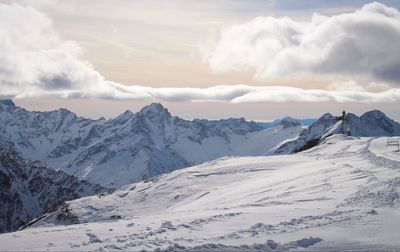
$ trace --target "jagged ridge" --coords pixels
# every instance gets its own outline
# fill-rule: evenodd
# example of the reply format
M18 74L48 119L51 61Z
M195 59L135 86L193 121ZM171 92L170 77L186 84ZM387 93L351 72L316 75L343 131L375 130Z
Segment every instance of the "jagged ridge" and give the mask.
M252 121L247 121L243 118L234 119L212 120L196 119L192 121L182 119L171 115L168 110L158 103L154 103L143 108L137 113L128 110L117 117L109 120L93 120L81 117L65 109L47 112L30 112L24 109L2 103L0 107L0 143L7 145L19 151L25 158L41 160L52 167L58 168L70 174L110 187L116 187L145 179L164 173L227 155L262 155L266 154L281 141L289 137L294 137L301 129L300 125L292 122L286 125L280 124L266 130Z

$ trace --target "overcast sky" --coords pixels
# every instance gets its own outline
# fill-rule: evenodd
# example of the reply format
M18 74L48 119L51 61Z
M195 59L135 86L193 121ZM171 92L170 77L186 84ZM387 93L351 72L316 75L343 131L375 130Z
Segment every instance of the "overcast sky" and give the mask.
M175 114L187 118L221 118L242 116L254 120L268 120L287 115L305 118L316 117L326 112L339 113L344 109L357 113L377 108L396 119L400 120L400 1L323 1L309 0L249 1L227 0L211 1L177 0L161 1L115 0L111 1L95 0L25 0L18 1L0 0L0 96L13 98L17 104L32 110L47 110L66 107L81 115L96 118L101 116L112 117L128 109L135 111L152 102L161 102Z

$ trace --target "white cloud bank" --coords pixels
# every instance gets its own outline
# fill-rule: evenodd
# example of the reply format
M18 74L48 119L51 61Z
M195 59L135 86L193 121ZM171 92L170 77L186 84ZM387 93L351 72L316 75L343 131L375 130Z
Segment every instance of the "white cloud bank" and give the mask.
M363 90L338 90L336 91L316 89L305 89L283 86L259 86L237 85L222 85L205 88L156 88L141 86L127 86L112 82L105 81L100 88L91 89L87 88L80 90L56 90L36 92L22 92L13 96L16 98L39 97L78 98L124 99L152 99L161 101L178 102L203 102L210 101L240 103L269 102L326 102L330 101L339 102L383 103L400 102L400 89L398 88L376 93Z
M15 4L9 5L0 4L0 97L24 98L31 97L86 98L117 99L152 99L166 101L219 101L236 103L255 102L321 102L325 101L348 102L400 102L400 89L391 89L376 93L364 89L344 88L334 88L330 90L311 90L282 86L266 86L262 87L242 85L228 86L217 86L206 88L154 88L142 86L128 86L105 80L103 76L93 69L91 65L81 60L81 48L73 42L62 40L54 30L51 20L44 14L32 8ZM287 22L294 23L285 18Z
M310 22L299 22L287 17L278 18L270 17L258 17L249 22L222 30L220 37L214 51L207 55L207 59L212 69L218 72L223 72L235 70L252 69L256 70L255 78L263 80L282 76L307 73L365 75L384 80L400 83L400 12L396 9L388 7L380 3L374 2L363 6L362 8L351 13L345 13L327 17L315 13Z

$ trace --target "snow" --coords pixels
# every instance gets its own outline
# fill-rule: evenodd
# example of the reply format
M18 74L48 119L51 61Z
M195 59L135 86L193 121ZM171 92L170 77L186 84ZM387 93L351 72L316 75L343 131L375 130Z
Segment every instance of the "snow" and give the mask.
M169 172L226 156L253 156L294 153L323 140L330 135L340 133L341 129L341 121L328 113L324 115L309 127L303 129L298 120L288 117L279 120L271 127L264 129L256 123L240 118L236 119L232 118L214 121L197 119L190 121L173 116L160 104L155 103L147 106L135 113L128 110L117 117L109 120L92 120L80 117L65 109L47 112L31 112L19 107L14 106L9 102L2 102L0 106L0 144L10 146L22 154L25 159L42 161L50 167L110 188L116 188ZM349 113L349 120L352 127L352 134L356 136L389 136L400 135L400 125L387 117L380 111L370 111L359 117Z
M388 147L387 142L387 140L390 139L400 143L400 138L398 137L390 137L392 138L384 137L379 137L372 141L369 147L369 150L377 156L396 161L397 160L399 159L400 155L400 153L397 146L389 145Z
M272 154L275 147L283 141L296 137L303 128L300 126L285 128L281 125L276 125L276 126L258 131L248 133L245 135L231 135L228 143L223 138L217 137L210 137L202 141L202 144L195 144L186 138L181 138L175 143L171 147L192 164L197 164L225 156L253 156L268 155Z
M60 171L55 171L46 167L38 161L28 161L23 159L14 151L0 146L0 185L1 189L0 198L0 232L11 231L15 230L35 218L43 211L56 205L64 201L98 193L107 190L97 185L91 184L85 181L81 181L74 177L66 174Z
M284 141L278 146L274 152L276 154L285 154L294 153L306 149L312 145L320 142L324 140L328 137L334 134L342 134L342 121L328 113L326 113L309 127L308 127L301 132L298 137L290 141ZM389 118L382 112L377 110L373 110L363 114L363 115L359 117L351 113L347 113L348 123L350 130L350 135L355 136L374 137L379 136L400 136L400 124Z
M136 113L128 110L115 118L108 120L92 120L80 117L65 109L47 112L31 112L21 108L5 104L0 103L0 143L6 143L21 153L24 158L32 160L39 160L45 163L50 167L110 188L115 188L178 169L198 164L224 156L250 156L270 154L275 146L286 139L295 137L303 129L292 120L289 128L279 124L267 129L263 129L255 123L246 121L242 118L213 121L196 119L189 121L174 117L160 104L155 103L147 106Z
M237 251L246 249L250 251L266 251L296 249L337 251L343 249L357 249L386 250L399 248L398 229L400 222L399 200L400 176L400 153L385 147L386 138L362 137L350 137L335 135L326 138L321 144L307 151L290 155L246 157L224 157L195 166L175 171L134 184L127 185L112 193L86 197L67 202L68 210L62 209L48 215L29 229L0 235L0 250L66 250L70 251L95 250L147 250L164 249L172 251L191 250ZM68 225L57 216L69 216L78 220L77 224Z
M286 116L280 119L277 119L273 121L269 122L257 122L257 124L265 128L273 127L274 126L281 123L283 120L288 121L301 124L301 125L306 126L310 126L317 120L315 119L297 119L290 116Z

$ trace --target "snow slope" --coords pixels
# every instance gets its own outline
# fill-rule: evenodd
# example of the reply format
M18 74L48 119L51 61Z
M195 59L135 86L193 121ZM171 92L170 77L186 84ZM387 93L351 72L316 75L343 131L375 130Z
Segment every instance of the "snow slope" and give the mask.
M264 155L282 141L296 136L302 129L300 125L293 122L287 127L284 120L273 127L264 129L253 122L246 121L242 118L213 121L196 119L191 121L172 116L161 104L150 104L135 114L129 110L115 118L108 120L103 119L93 120L80 117L65 109L47 112L31 112L14 105L12 100L0 102L0 144L9 146L21 153L24 158L35 160L39 160L56 169L60 169L69 174L109 187L118 187L178 169L218 158L223 156Z
M39 162L35 161L28 161L23 159L14 151L0 146L0 232L12 231L36 217L43 211L64 201L95 194L106 190L100 186L85 181L80 181L75 177L68 175L63 172L50 169Z
M171 251L190 250L232 251L236 250L263 251L275 251L295 249L334 251L346 249L382 250L399 249L398 228L400 224L400 153L385 145L387 138L353 137L334 135L325 139L321 144L309 150L291 155L252 157L222 158L196 166L172 172L138 183L125 186L113 193L82 198L67 202L67 206L47 215L33 227L22 231L0 235L0 250L73 250L77 251L101 249L114 250L144 250L166 249ZM61 220L57 216L70 217Z

